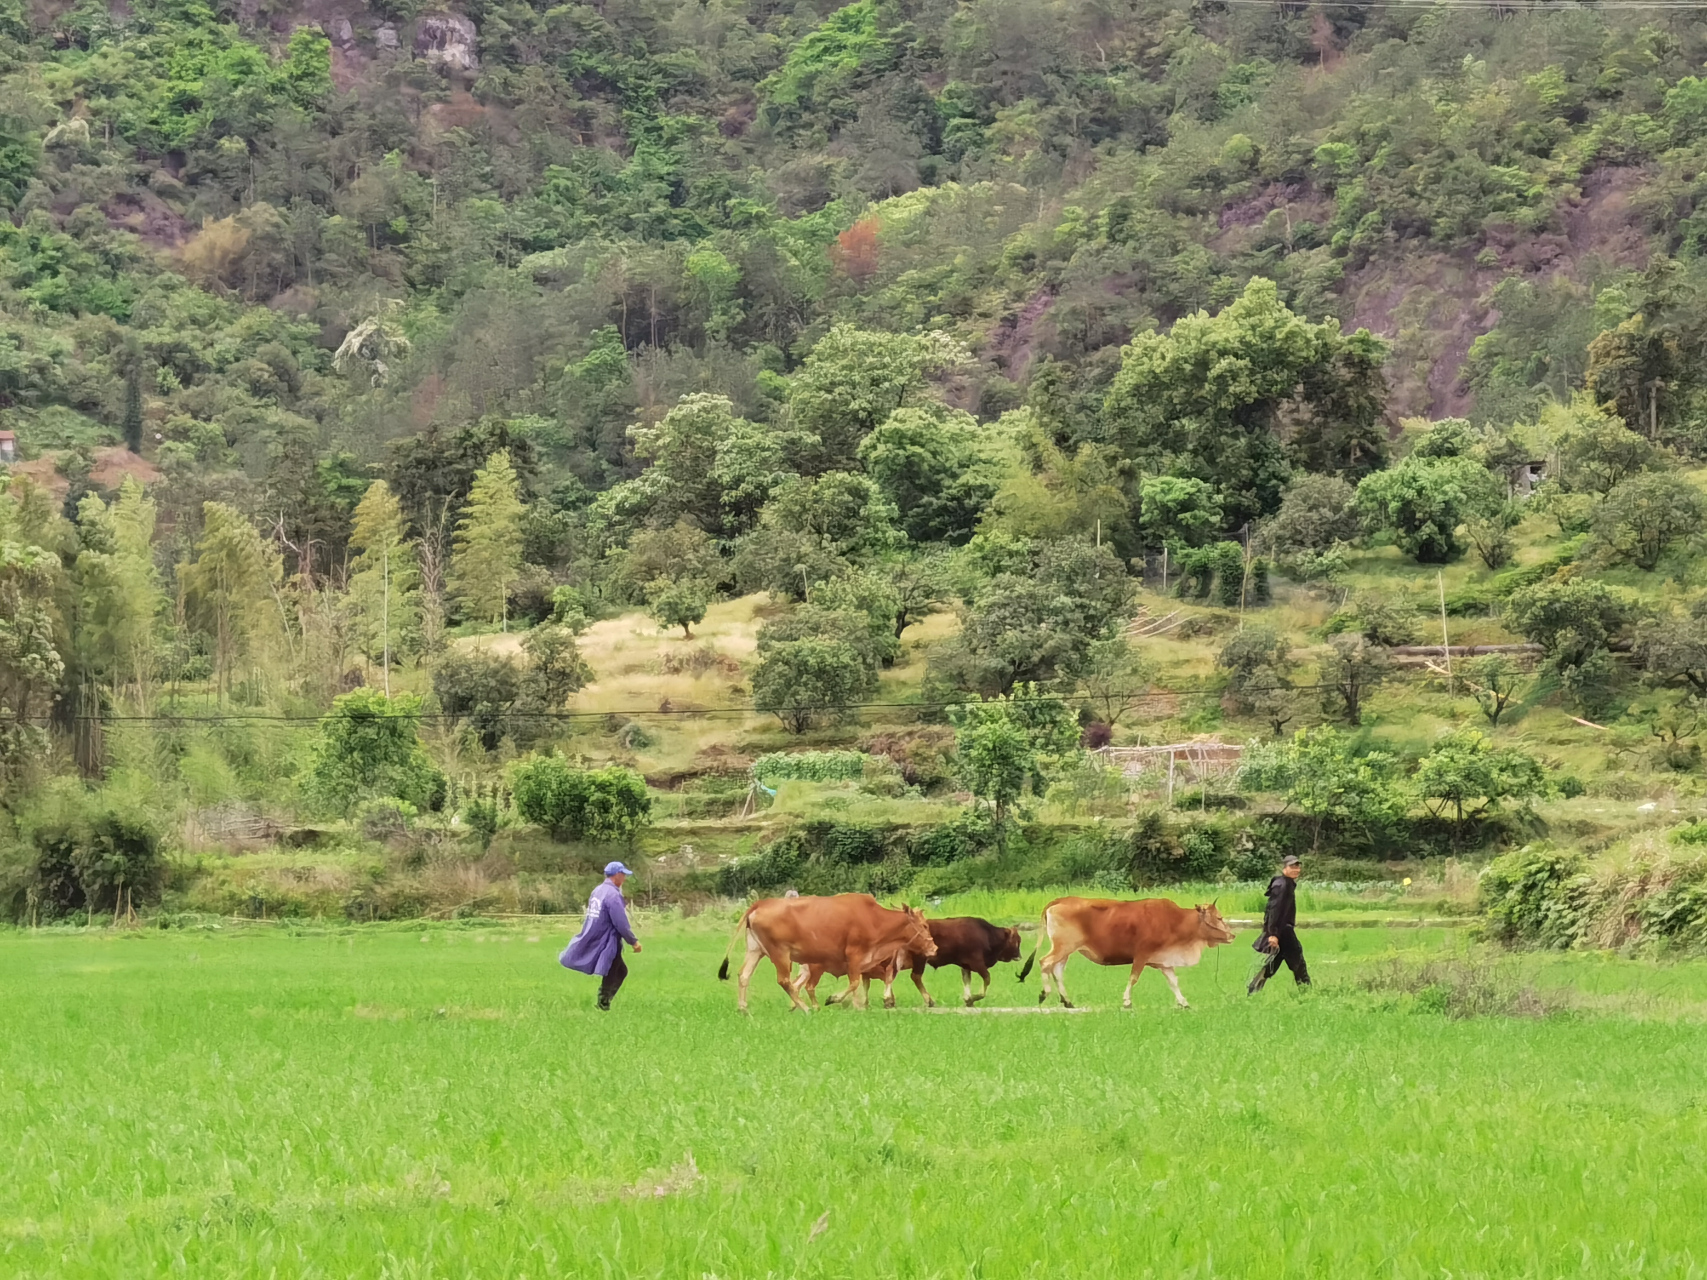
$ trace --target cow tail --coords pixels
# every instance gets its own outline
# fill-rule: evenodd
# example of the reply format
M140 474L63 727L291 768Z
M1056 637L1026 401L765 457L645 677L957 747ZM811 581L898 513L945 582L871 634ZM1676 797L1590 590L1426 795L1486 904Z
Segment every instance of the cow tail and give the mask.
M729 970L729 957L733 947L735 939L743 935L747 927L747 923L753 907L749 906L742 914L731 936L718 972L718 979L725 982L728 978Z
M1018 981L1023 983L1031 971L1035 961L1038 947L1041 942L1040 938L1028 956L1018 976Z
M1043 939L1049 936L1047 911L1046 909L1040 929L1040 934L1018 976L1018 981L1023 983L1033 968L1037 953Z

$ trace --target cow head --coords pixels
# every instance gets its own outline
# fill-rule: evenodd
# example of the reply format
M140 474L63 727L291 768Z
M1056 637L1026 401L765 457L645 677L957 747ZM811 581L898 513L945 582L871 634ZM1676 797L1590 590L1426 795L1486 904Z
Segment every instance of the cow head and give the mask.
M1230 943L1236 934L1219 913L1216 901L1206 905L1197 905L1195 909L1198 917L1198 937L1210 946Z
M995 958L998 962L1003 961L1017 961L1021 954L1021 937L1019 929L1015 927L1009 927L999 930L1002 937L999 951Z
M923 914L910 906L904 906L903 910L908 918L910 927L903 946L907 952L916 956L930 957L937 953L938 948Z

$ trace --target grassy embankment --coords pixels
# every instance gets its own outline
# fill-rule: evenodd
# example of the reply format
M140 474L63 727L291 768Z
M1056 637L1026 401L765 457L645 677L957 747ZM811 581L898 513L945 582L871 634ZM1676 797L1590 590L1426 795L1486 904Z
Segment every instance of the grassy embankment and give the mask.
M1282 984L1246 1000L1247 935L1182 978L1196 1011L1177 1014L1159 976L1140 981L1133 1014L1116 1009L1123 973L1074 961L1068 976L1081 1016L925 1016L904 986L898 1011L791 1016L762 965L750 1022L734 1014L734 989L713 979L731 917L720 913L684 920L641 919L646 948L613 1015L592 1010L592 982L554 964L567 927L441 926L0 935L0 1121L11 1136L0 1192L0 1270L19 1277L107 1274L770 1276L1700 1275L1707 1255L1699 1064L1707 1047L1707 966L1554 955L1488 960L1492 1006L1565 1005L1557 1016L1453 1018L1451 983L1418 976L1418 966L1476 954L1457 929L1317 929L1306 936L1318 987L1305 996ZM990 1003L1030 1010L1037 989L1003 966ZM956 975L936 974L937 995L956 995Z

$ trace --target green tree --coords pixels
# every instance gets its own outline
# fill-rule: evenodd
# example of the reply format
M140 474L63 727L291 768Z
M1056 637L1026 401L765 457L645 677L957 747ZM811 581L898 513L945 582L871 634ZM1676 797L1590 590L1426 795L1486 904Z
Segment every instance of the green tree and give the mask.
M692 639L691 625L703 620L710 602L710 589L704 582L688 577L662 577L653 580L647 587L648 614L663 628L682 627L685 639Z
M754 425L736 416L733 403L727 396L705 393L686 394L654 425L637 424L628 428L635 456L651 464L632 485L652 524L667 525L686 518L708 532L722 533L726 514L724 484L718 473L731 437L755 431Z
M1703 496L1693 483L1672 471L1635 474L1621 481L1608 493L1595 512L1594 525L1596 547L1612 563L1631 563L1641 570L1652 572L1666 553L1677 543L1696 534L1701 528L1704 512Z
M456 527L450 578L452 590L471 616L499 623L507 631L507 606L510 587L516 580L521 562L521 521L525 509L520 497L518 479L507 450L498 450L475 475L462 516Z
M858 444L858 459L897 511L900 527L914 542L966 543L998 487L991 464L981 451L976 420L966 413L938 405L898 408Z
M1492 510L1471 516L1465 523L1466 535L1484 565L1491 570L1501 568L1510 562L1517 550L1513 530L1521 523L1522 511L1517 503L1509 501Z
M1113 728L1124 718L1143 708L1155 678L1155 668L1132 645L1123 634L1091 641L1076 679L1079 695L1098 721Z
M1466 806L1472 806L1469 816L1476 817L1508 800L1527 801L1547 793L1546 771L1538 760L1523 751L1498 747L1478 730L1464 728L1442 737L1419 762L1414 780L1419 795L1437 817L1450 806L1454 822L1461 824L1466 818Z
M95 493L86 494L78 508L79 550L74 570L77 592L74 641L78 652L77 665L83 676L115 689L127 683L140 704L145 704L154 662L156 624L164 603L151 545L157 510L134 477L126 477L114 506L109 510Z
M801 734L817 724L853 718L857 704L876 690L876 673L854 646L842 640L808 637L778 641L762 646L752 678L753 704L758 711L775 715L791 733Z
M350 546L359 553L350 566L349 595L359 623L358 645L366 657L381 662L388 688L390 665L405 653L405 637L419 634L419 568L414 549L406 537L406 520L400 503L384 480L371 484L354 510Z
M1047 776L1078 748L1079 732L1064 699L1039 693L1036 685L1021 685L1011 694L951 708L948 713L956 731L956 757L962 780L973 794L991 804L998 825L1005 821L1009 806L1030 787L1034 795L1041 795L1047 787Z
M1632 652L1650 683L1663 687L1684 687L1698 697L1707 697L1707 597L1698 597L1681 612L1673 611L1643 620L1635 627Z
M888 576L874 570L855 570L837 576L820 585L814 593L813 604L818 609L864 619L868 635L861 646L876 655L881 667L891 667L900 651L899 630L895 624L900 603Z
M948 559L941 551L927 550L915 553L894 555L881 560L873 570L886 581L895 603L894 627L896 640L900 639L906 628L943 609L950 594Z
M1221 528L1222 508L1215 489L1205 481L1169 476L1146 478L1140 485L1141 516L1139 524L1147 546L1197 547L1208 541Z
M990 695L1007 694L1019 683L1042 682L1075 676L1093 641L1109 637L1130 616L1133 584L1112 548L1080 539L1064 539L1040 545L1024 557L1023 571L1002 571L977 590L971 605L962 611L961 635L934 650L931 660L935 676L952 687Z
M1320 554L1340 543L1348 543L1359 535L1359 523L1355 503L1357 490L1344 479L1329 475L1305 475L1296 479L1288 488L1275 515L1264 525L1264 541L1275 556L1283 561L1294 560L1303 555Z
M310 799L325 810L345 816L361 801L389 797L403 800L421 810L436 809L443 805L447 787L446 779L427 756L418 736L421 697L401 693L391 698L374 689L359 689L334 699L331 713L321 719L303 786Z
M58 559L29 540L29 524L10 497L0 497L0 783L14 785L44 761L49 743L44 729L35 722L46 709L66 669L55 634L53 597L58 578Z
M1363 330L1347 339L1333 320L1315 325L1292 313L1280 300L1274 282L1253 278L1240 298L1213 317L1201 311L1179 320L1168 333L1140 333L1126 349L1103 409L1110 431L1144 472L1192 478L1214 485L1221 497L1226 528L1277 510L1290 469L1279 430L1283 417L1296 415L1317 421L1341 415L1340 432L1312 434L1309 459L1322 469L1359 471L1368 464L1364 449L1379 459L1379 432L1371 432L1385 400L1378 367L1386 347ZM1342 449L1329 440L1333 434L1368 443ZM1363 393L1346 396L1348 382L1359 384Z
M1574 396L1567 406L1551 406L1543 415L1542 427L1557 441L1562 484L1570 491L1606 496L1623 480L1660 465L1660 455L1655 446L1630 429L1618 418L1604 410L1585 392Z
M1241 765L1240 786L1247 791L1282 793L1287 804L1313 820L1313 845L1318 846L1324 829L1355 829L1373 837L1403 817L1406 807L1405 795L1395 783L1393 757L1381 752L1356 753L1354 741L1329 725L1297 731L1289 741L1248 747Z
M1527 676L1510 658L1495 654L1472 659L1459 669L1489 724L1496 727L1505 711L1520 695L1528 680Z
M449 650L432 669L432 686L442 710L464 734L484 751L495 751L505 736L516 736L517 727L510 714L524 694L524 672L514 661L482 649L457 649Z
M1329 651L1318 663L1318 680L1322 690L1324 708L1328 713L1342 716L1349 726L1361 725L1364 703L1371 691L1385 681L1391 671L1391 660L1385 648L1371 643L1361 635L1340 634L1329 637Z
M191 618L212 640L216 683L221 700L230 696L233 672L243 662L253 670L269 667L282 646L283 630L276 593L282 573L281 557L267 546L246 515L228 504L210 501L203 504L204 525L195 560L179 572Z
M616 766L594 770L577 769L555 754L532 757L515 765L511 772L511 785L518 815L525 821L542 826L557 839L606 843L621 841L629 843L650 821L651 801L643 778L631 769Z
M141 455L144 423L141 384L140 354L127 372L124 380L125 400L120 427L121 434L130 452Z
M1558 678L1568 695L1587 709L1602 703L1617 678L1608 645L1636 620L1632 606L1601 583L1575 578L1564 581L1550 580L1517 590L1508 599L1503 613L1507 627L1542 647L1545 656L1544 669Z
M822 471L847 467L854 459L861 441L898 409L920 395L930 376L969 362L969 355L957 341L940 332L912 335L868 331L844 324L832 327L812 348L791 387L790 404L797 425L817 438Z
M522 639L522 648L528 659L527 681L535 686L540 700L550 712L561 709L568 697L591 682L594 675L579 649L573 626L547 623L532 627Z
M1367 475L1357 487L1358 506L1370 528L1391 531L1400 549L1421 563L1442 563L1455 558L1463 551L1456 532L1466 520L1498 510L1505 500L1504 486L1480 464L1466 457L1429 458L1412 455L1394 468Z

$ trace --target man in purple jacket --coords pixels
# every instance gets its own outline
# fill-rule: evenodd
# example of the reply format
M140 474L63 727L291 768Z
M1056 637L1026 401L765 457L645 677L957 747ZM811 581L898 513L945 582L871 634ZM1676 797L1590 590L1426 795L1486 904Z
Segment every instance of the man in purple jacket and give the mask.
M621 862L612 862L605 867L606 879L591 892L582 929L570 942L559 958L563 967L602 978L597 1003L600 1010L608 1011L628 972L621 955L621 943L626 939L637 955L642 949L629 924L621 887L631 871Z

